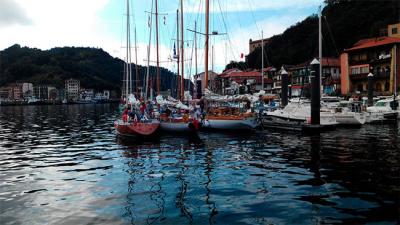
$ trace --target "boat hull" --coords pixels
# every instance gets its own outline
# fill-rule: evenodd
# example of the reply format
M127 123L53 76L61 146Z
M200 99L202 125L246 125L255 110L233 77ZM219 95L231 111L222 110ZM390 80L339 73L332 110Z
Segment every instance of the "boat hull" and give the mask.
M247 117L249 118L241 119L222 119L224 118L219 119L215 118L211 119L206 119L203 124L204 129L205 128L223 130L250 130L256 128L260 123L257 119L256 117Z
M159 121L155 120L152 120L148 122L136 122L128 123L121 121L123 120L119 120L114 123L114 126L118 134L124 136L150 136L155 135L160 125Z
M369 112L366 118L366 123L379 123L388 121L397 120L398 114L397 112Z
M363 114L349 113L340 113L335 115L336 119L337 122L341 125L353 125L357 126L365 124L367 119L367 116Z
M196 128L192 122L176 122L162 121L160 124L160 130L166 132L181 132L179 133L188 132L196 132L198 131L198 127L196 130Z

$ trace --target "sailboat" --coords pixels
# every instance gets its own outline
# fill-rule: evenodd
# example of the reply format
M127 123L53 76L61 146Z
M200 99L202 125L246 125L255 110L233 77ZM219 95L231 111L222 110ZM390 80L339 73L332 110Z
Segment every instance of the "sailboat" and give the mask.
M177 11L177 46L180 51L178 50L177 58L178 66L178 78L179 76L179 62L181 63L180 90L178 94L181 101L172 101L164 100L161 96L157 96L157 103L167 107L169 111L172 111L168 108L174 108L172 109L180 111L182 110L186 112L176 115L170 113L165 113L165 112L160 115L160 127L162 131L169 132L175 132L182 133L187 132L192 133L198 131L201 124L199 120L188 113L189 110L194 110L181 103L184 99L184 48L183 11L183 1L181 0L180 3L181 13L180 11L181 23L181 38L180 36L181 45L179 49L179 11ZM158 20L158 12L156 11L156 21ZM156 22L156 29L158 30L158 23ZM158 32L156 39L158 40ZM157 49L157 56L158 54L158 47ZM158 9L156 4L156 10ZM158 63L158 56L157 61Z
M218 130L251 130L255 128L260 124L260 120L258 120L256 114L251 112L244 112L244 107L246 103L237 99L231 101L226 99L222 101L215 101L215 99L206 97L204 100L208 105L207 107L208 111L203 124L203 127L206 128ZM209 0L206 0L205 14L205 61L205 74L204 79L205 87L208 88L208 66L209 44ZM217 32L213 32L212 35L218 34ZM208 92L207 88L205 92Z
M126 56L125 83L125 109L123 113L122 118L114 122L114 126L118 135L131 137L132 136L154 136L160 125L159 121L155 119L147 119L129 118L128 113L134 111L134 108L138 103L131 92L132 92L131 87L132 89L131 63L130 59L131 57L130 34L130 21L129 0L127 0L127 41Z

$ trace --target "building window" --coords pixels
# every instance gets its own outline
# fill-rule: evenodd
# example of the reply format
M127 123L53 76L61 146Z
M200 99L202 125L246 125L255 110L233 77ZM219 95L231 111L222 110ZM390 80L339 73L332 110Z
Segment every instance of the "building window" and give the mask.
M353 67L355 68L351 68L351 74L360 74L360 67Z
M397 27L393 27L395 28L392 28L392 34L397 34L398 32L398 31Z
M362 74L370 72L369 71L369 67L367 66L365 67L361 67L361 72Z

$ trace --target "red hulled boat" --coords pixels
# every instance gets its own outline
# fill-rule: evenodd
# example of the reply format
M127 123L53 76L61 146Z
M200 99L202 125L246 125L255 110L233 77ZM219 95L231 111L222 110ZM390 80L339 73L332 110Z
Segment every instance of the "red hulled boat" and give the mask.
M122 120L118 120L114 122L114 126L118 134L124 136L151 136L156 134L161 123L157 120L153 119L154 120L135 122L125 122Z

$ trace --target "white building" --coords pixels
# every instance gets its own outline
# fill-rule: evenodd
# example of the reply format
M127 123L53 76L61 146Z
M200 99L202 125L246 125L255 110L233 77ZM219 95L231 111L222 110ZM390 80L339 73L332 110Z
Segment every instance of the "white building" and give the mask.
M74 101L78 100L80 92L80 80L70 79L65 81L65 91L67 99L67 100L72 101L70 100Z

